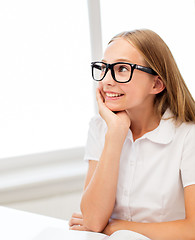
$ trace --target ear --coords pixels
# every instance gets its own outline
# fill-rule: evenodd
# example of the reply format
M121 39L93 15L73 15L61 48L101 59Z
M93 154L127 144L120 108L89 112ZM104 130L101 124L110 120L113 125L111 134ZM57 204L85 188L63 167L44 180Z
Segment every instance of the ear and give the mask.
M161 92L165 89L165 86L163 82L159 76L155 76L154 80L153 85L152 93L155 94L157 94Z

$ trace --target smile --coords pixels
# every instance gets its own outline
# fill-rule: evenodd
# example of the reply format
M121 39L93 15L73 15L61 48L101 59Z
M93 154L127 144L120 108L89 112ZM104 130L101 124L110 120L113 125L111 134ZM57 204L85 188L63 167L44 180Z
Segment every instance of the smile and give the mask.
M109 97L119 97L123 95L124 94L112 93L106 93L106 96Z

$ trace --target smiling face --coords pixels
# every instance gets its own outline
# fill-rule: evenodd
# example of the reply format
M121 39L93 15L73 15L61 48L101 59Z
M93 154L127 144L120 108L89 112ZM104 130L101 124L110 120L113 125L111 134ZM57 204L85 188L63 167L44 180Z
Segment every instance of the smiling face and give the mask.
M132 78L130 82L124 83L119 83L114 80L111 75L111 71L109 70L106 75L104 79L99 83L99 88L105 100L105 103L108 108L113 111L120 111L125 110L130 111L134 109L138 109L142 111L145 108L153 106L153 103L156 92L154 90L154 84L157 77L147 73L135 69ZM106 50L102 61L109 64L117 62L127 62L144 66L146 66L145 62L143 58L139 52L126 40L122 38L118 38L109 44Z

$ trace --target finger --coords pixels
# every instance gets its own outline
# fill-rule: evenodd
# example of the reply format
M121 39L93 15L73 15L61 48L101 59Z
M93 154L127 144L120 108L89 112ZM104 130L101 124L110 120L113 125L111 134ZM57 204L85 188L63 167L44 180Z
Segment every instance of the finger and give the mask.
M104 99L100 90L100 89L97 88L96 91L96 97L98 105L100 116L102 112L103 114L103 112L108 110L104 102Z
M69 222L69 226L78 225L83 225L83 219L77 218L71 218Z
M98 103L98 105L102 104L104 101L103 102L103 97L99 88L97 88L96 91L96 99Z
M82 214L77 212L78 213L73 213L72 216L72 218L83 218Z
M75 225L71 227L70 226L69 230L73 230L82 231L88 231L88 229L86 227L78 225Z

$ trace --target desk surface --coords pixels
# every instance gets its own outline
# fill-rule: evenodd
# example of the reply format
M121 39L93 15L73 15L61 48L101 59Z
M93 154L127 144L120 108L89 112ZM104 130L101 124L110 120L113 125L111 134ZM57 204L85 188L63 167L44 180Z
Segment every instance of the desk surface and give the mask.
M69 230L68 221L66 221L49 217L31 213L4 207L0 207L0 239L7 240L51 240L55 239L62 240L92 240L105 240L105 235L89 232L71 231Z

